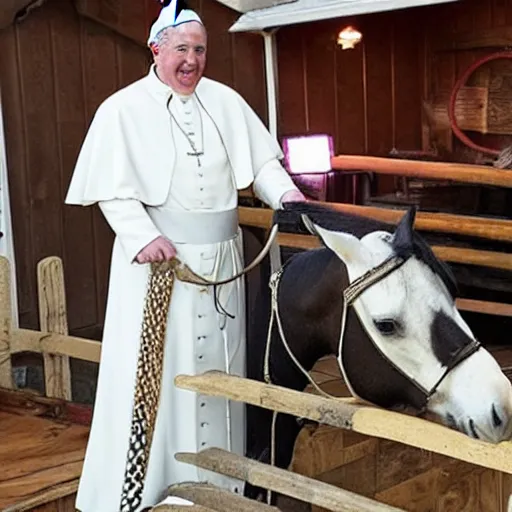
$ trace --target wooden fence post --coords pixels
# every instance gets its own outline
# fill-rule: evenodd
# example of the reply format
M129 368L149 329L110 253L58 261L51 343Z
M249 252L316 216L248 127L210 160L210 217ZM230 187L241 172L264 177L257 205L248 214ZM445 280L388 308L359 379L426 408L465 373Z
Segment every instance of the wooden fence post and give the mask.
M61 258L55 257L47 257L39 262L37 268L39 309L40 329L45 332L67 335L68 330L66 304L63 267ZM69 357L43 353L46 391L46 396L60 399L71 400L71 377Z
M10 389L14 389L14 382L12 372L10 342L11 320L12 311L10 282L11 278L10 271L10 265L7 258L0 256L0 387Z

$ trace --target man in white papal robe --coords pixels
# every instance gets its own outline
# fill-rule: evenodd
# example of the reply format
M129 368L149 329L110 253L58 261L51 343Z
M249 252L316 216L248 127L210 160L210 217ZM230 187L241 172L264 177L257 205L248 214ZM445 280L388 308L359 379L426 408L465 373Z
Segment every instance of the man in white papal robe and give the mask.
M206 59L206 33L198 14L187 9L180 10L174 0L161 11L148 40L155 62L145 77L108 97L97 111L83 143L65 203L85 206L97 203L116 235L113 249L101 359L93 420L76 505L81 512L119 512L129 441L136 371L144 304L149 274L149 263L177 257L197 273L211 280L227 278L243 269L242 239L237 217L237 190L252 186L256 195L274 209L286 202L304 199L280 164L281 150L254 112L234 90L202 76ZM243 280L238 280L217 289L221 309L214 306L213 289L175 281L168 318L161 395L141 504L137 512L157 503L168 486L176 482L207 481L241 493L243 483L175 461L175 452L195 452L215 446L243 455L245 431L244 405L177 389L173 384L176 374L195 374L214 369L238 375L245 375L245 309Z

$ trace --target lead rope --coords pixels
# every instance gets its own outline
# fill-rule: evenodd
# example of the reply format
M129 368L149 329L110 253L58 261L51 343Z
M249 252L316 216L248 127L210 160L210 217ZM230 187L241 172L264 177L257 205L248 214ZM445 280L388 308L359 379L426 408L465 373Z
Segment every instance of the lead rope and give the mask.
M271 290L271 312L265 350L264 363L264 381L268 384L272 384L272 380L270 374L270 350L274 320L276 320L280 337L290 357L295 364L313 386L320 394L329 398L335 398L327 393L320 388L296 358L290 348L286 340L279 313L278 302L278 288L281 277L284 271L284 267L281 268L272 274L269 281L269 286ZM270 462L270 466L275 466L276 425L278 412L273 410L272 416L271 431ZM267 488L267 504L271 505L272 495L272 491Z
M280 338L288 354L296 366L303 374L318 393L328 399L336 399L337 397L326 392L318 385L297 359L290 348L286 339L279 314L278 293L279 284L285 267L281 268L272 274L269 281L269 285L271 292L271 313L266 343L264 363L264 381L268 384L272 384L270 373L270 350L273 324L276 320ZM349 306L355 301L360 294L403 264L405 260L399 257L392 257L355 280L352 284L343 291L343 305L340 335L340 347L344 336ZM278 412L273 410L271 429L270 465L275 466L275 452L276 438L275 434L277 417ZM267 504L271 504L272 491L267 489ZM341 365L341 360L339 356L337 364Z

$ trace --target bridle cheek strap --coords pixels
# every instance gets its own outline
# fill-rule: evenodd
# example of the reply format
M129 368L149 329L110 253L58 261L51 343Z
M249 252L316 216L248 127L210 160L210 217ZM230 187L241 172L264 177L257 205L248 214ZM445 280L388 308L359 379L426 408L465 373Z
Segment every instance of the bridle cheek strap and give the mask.
M343 348L343 341L345 332L348 313L348 309L363 292L401 266L409 259L396 256L387 259L381 264L362 275L343 291L344 298L338 357L338 362L344 377L345 382L353 396L358 397L350 383L347 373L344 368L342 352ZM482 345L476 340L473 340L456 351L440 377L430 389L427 389L416 380L405 372L398 366L379 348L366 328L363 321L355 308L354 308L361 324L372 344L381 356L392 368L403 376L416 388L420 391L424 398L423 405L420 409L420 413L424 412L430 399L436 392L443 381L452 370L466 359L476 352Z

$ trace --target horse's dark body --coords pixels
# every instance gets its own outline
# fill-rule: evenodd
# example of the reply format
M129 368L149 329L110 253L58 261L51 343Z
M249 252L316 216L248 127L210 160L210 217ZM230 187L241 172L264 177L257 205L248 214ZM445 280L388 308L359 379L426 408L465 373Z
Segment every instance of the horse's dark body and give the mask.
M335 253L325 247L296 254L287 261L280 281L278 299L280 315L286 338L294 354L305 370L309 371L321 357L338 352L343 304L343 291L349 284L346 267ZM413 404L418 401L409 383L393 369L385 366L351 307L343 339L352 341L344 350L345 369L353 387L364 389L366 398L388 407L402 403ZM267 273L262 280L262 285L250 325L247 359L247 378L263 381L264 359L271 308ZM274 323L271 342L270 361L271 382L277 385L302 391L309 382L289 357ZM248 405L247 414L247 456L266 463L270 462L270 443L272 411ZM393 245L396 254L409 251L415 253L443 278L449 288L453 289L449 273L432 254L426 244L412 232L413 214L396 229ZM335 230L350 232L359 238L371 232L379 230L393 231L389 225L365 219L348 216L307 205L307 215L315 221L315 215L320 215L322 225ZM291 461L294 445L301 426L297 418L279 413L277 420L275 465L282 468L287 467ZM305 229L300 224L300 212L280 211L278 221L285 229L291 225L296 232ZM248 485L245 493L253 498L261 491Z
M295 356L306 370L310 370L319 358L335 352L341 324L342 288L347 282L347 276L343 265L333 252L327 249L320 249L297 254L290 260L282 277L279 288L279 308L284 331ZM255 309L255 317L251 325L250 342L248 348L247 376L252 379L263 380L264 358L270 314L270 294L262 290ZM274 324L270 357L270 370L272 383L292 389L302 390L306 387L307 379L294 364L287 353ZM268 463L270 459L270 439L272 412L248 405L247 416L248 433L247 442L248 456ZM296 418L285 414L280 414L277 421L276 466L285 468L290 462L295 441L301 427Z

